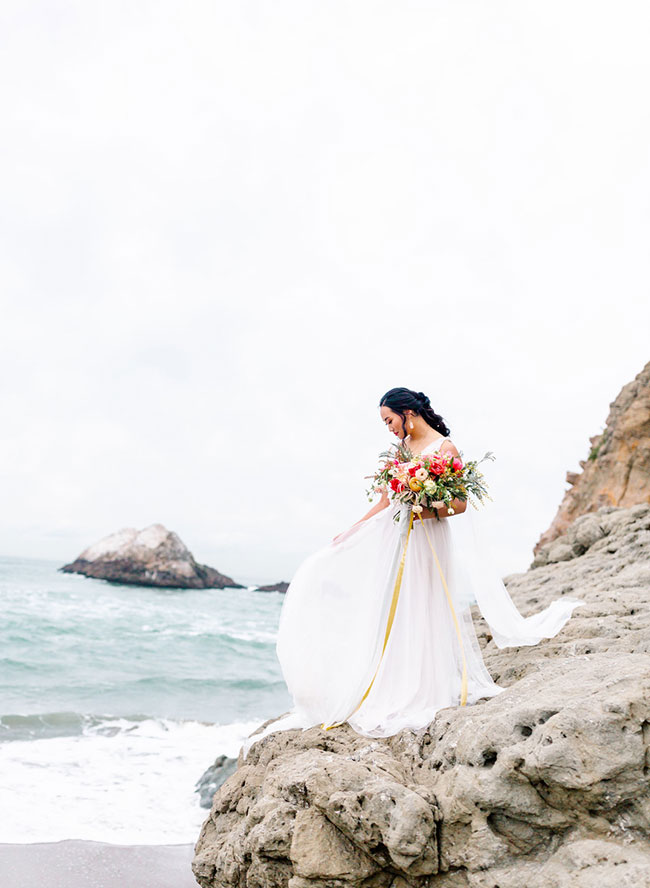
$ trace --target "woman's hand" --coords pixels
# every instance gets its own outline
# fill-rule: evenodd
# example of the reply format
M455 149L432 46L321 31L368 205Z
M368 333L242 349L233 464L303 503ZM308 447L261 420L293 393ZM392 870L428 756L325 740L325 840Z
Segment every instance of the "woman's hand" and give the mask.
M423 518L436 518L438 519L451 517L454 515L461 514L467 509L467 501L455 498L448 505L441 501L434 502L429 509L423 509L421 514Z
M438 519L451 517L457 514L462 514L467 508L467 500L453 499L448 506L442 501L436 501L431 504L429 508L423 508L419 515L424 519ZM449 511L450 506L452 511Z

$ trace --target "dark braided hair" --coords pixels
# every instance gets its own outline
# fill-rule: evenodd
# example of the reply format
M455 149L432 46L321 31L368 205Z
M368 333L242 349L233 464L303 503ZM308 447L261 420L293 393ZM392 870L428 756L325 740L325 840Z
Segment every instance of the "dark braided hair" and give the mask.
M451 433L441 415L437 414L431 406L429 398L422 392L416 392L403 386L389 390L381 397L379 406L386 406L401 417L403 425L404 437L406 437L406 419L405 412L408 408L424 419L426 423L446 437Z

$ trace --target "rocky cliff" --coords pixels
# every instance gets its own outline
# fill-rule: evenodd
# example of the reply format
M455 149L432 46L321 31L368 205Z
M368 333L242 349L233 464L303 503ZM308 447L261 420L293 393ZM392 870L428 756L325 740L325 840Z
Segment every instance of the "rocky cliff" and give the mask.
M257 742L217 792L195 848L193 871L202 888L403 888L421 886L436 888L617 888L650 884L650 504L625 509L606 505L575 522L538 553L538 564L526 572L503 578L517 606L526 615L569 593L586 601L557 636L532 647L497 649L477 613L477 629L487 667L506 691L473 707L443 709L426 729L379 740L361 737L348 727L277 732Z
M102 539L86 549L72 562L58 569L63 572L79 573L86 576L125 584L185 588L204 588L245 587L211 567L197 563L192 554L175 532L167 530L162 524L155 523L139 531L134 528L125 528Z
M625 385L611 405L604 432L590 438L591 448L587 459L580 462L582 473L568 472L566 478L571 487L565 494L551 526L542 534L534 549L535 554L564 531L579 516L596 510L604 505L627 506L650 501L650 361L631 383Z

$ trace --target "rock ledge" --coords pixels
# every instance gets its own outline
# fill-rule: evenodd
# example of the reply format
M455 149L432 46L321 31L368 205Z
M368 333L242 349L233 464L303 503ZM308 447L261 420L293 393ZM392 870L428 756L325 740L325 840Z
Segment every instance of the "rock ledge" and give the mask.
M195 848L193 871L202 888L417 888L497 888L620 888L650 884L650 505L627 509L605 508L594 515L599 530L582 521L557 539L572 550L571 557L547 561L524 573L504 578L514 601L524 614L536 611L558 596L570 593L586 601L557 636L530 647L498 649L477 614L477 628L486 664L505 692L469 707L442 709L427 729L378 740L357 735L348 725L333 730L281 731L259 740L217 792Z

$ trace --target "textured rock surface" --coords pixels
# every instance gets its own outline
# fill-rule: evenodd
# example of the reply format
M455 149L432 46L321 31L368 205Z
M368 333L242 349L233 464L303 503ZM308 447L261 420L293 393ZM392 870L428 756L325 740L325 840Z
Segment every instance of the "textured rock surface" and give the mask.
M504 579L521 613L533 613L558 596L569 593L586 601L557 636L530 647L496 649L481 618L475 617L487 667L506 692L470 707L443 709L426 729L379 740L358 736L348 725L327 732L317 729L273 733L253 745L232 776L218 789L196 845L193 869L200 886L319 888L428 886L486 888L618 888L650 884L650 505L639 505L629 509L606 507L559 538L543 564Z
M605 505L627 507L640 503L650 503L650 361L631 383L625 385L611 406L605 429L601 434L590 438L591 448L588 458L580 462L583 471L579 473L568 472L566 479L572 486L565 494L551 526L541 536L534 548L535 554L562 533L579 516L596 510Z
M197 588L222 588L227 587L245 588L228 577L206 565L197 564L191 553L176 534L166 529L162 524L155 523L139 531L133 528L125 528L104 538L86 549L74 561L58 569L63 572L79 573L91 577L127 584L166 587Z

